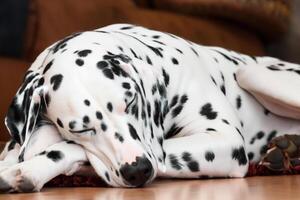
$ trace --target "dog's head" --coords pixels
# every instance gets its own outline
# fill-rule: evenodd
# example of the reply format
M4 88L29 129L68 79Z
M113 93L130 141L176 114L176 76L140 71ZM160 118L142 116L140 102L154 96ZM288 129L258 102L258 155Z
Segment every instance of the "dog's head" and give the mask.
M100 176L106 180L110 185L134 187L146 184L153 180L158 170L164 163L164 157L162 148L163 136L163 114L166 103L166 93L164 84L153 71L144 61L135 60L123 54L114 54L105 51L101 56L101 52L93 49L79 50L69 58L54 55L51 69L44 75L45 85L48 89L48 94L51 99L48 106L47 116L56 126L65 139L72 140L86 148L89 160ZM73 68L67 71L65 67L58 69L66 64ZM81 57L83 51L89 55ZM76 59L81 59L80 63L76 63Z

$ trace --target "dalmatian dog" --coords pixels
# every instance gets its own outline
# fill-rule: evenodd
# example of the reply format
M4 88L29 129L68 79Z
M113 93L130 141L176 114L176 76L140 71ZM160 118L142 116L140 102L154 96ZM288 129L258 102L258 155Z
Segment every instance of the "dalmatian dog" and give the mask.
M39 55L25 75L24 80L9 108L5 122L11 137L0 157L0 192L26 192L39 191L46 182L61 174L71 175L79 170L88 162L99 176L111 187L139 187L149 184L157 177L188 178L226 177L244 177L247 173L249 162L259 162L263 156L268 155L265 164L279 170L285 163L272 158L282 158L284 153L279 147L268 149L267 144L276 136L284 137L287 133L292 139L286 141L300 146L299 138L300 128L300 78L300 66L269 57L253 57L216 47L201 46L174 35L128 24L115 24L91 31L76 33L50 46ZM284 146L285 142L279 142L279 146Z

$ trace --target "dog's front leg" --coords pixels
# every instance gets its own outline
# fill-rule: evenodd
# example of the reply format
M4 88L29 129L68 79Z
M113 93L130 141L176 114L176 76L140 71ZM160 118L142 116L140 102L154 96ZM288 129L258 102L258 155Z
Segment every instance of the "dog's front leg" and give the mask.
M14 165L18 163L18 157L20 149L20 145L14 141L12 140L6 143L5 147L0 156L0 173L9 167Z
M0 175L0 192L28 192L39 191L43 186L46 183L53 178L61 174L69 175L77 171L81 165L83 163L87 161L87 158L84 149L80 145L63 141L53 145L49 147L44 151L28 160L26 160L11 167L4 171Z

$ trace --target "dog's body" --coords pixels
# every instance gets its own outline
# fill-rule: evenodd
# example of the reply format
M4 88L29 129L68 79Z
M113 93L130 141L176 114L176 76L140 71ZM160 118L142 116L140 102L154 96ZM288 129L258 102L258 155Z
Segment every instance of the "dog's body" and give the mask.
M299 66L281 61L277 59L264 57L258 58L243 55L220 48L201 46L172 35L132 25L116 24L92 31L75 34L47 48L34 62L26 75L22 86L15 97L6 119L6 123L12 137L1 156L3 160L0 164L0 189L5 192L14 191L20 192L38 190L50 179L60 174L71 174L77 171L84 162L89 161L96 171L109 185L126 187L139 186L150 183L156 176L184 178L219 177L242 177L246 174L249 162L257 162L266 151L268 142L275 136L300 133L300 123L297 119L297 112L293 113L296 119L287 118L285 107L270 103L263 95L267 93L269 97L275 94L277 88L261 89L257 100L250 94L239 86L238 82L248 88L261 88L259 84L262 80L258 77L252 85L246 76L250 74L247 69L262 70L271 77L267 81L271 86L279 76L283 77L283 81L290 80L293 88L297 88L300 78L297 72ZM271 109L266 109L262 104Z

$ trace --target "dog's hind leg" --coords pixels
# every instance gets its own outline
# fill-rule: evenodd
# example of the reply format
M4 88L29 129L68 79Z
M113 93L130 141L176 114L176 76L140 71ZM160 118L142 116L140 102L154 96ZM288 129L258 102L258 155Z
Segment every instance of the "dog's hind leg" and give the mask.
M239 85L244 89L251 93L262 105L270 111L280 116L287 117L295 119L300 119L300 65L295 64L282 61L274 58L266 57L257 58L257 64L240 68L237 73L236 77Z

